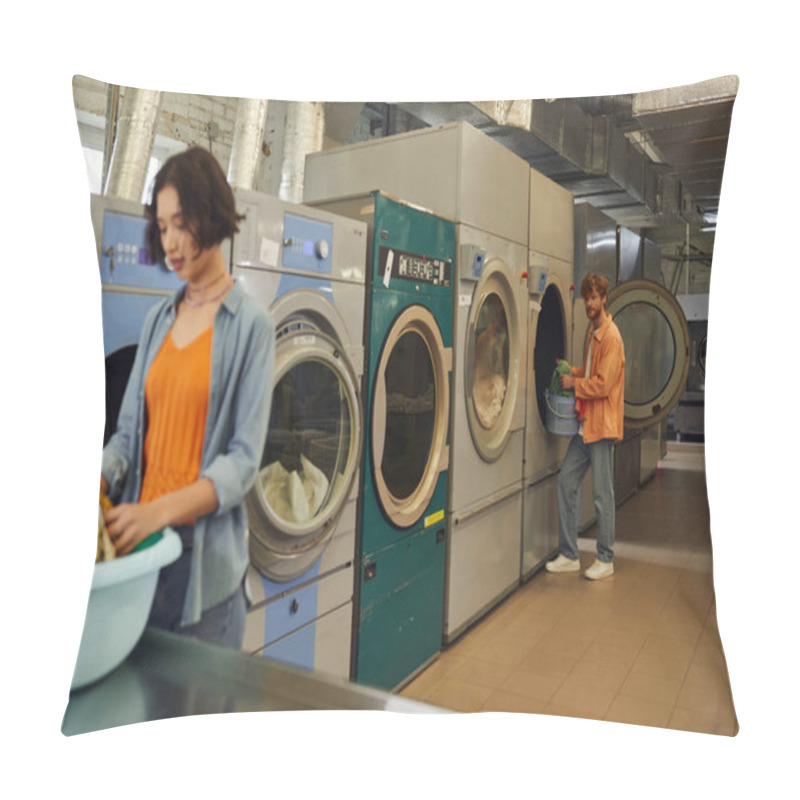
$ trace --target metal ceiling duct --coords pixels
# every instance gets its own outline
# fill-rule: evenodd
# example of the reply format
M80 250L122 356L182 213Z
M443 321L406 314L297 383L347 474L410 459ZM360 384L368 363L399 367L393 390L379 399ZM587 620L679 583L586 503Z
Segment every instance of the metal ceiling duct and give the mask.
M572 99L490 101L470 103L404 103L402 108L431 125L462 119L503 144L525 160L534 168L572 192L578 202L588 202L612 215L620 222L640 227L655 223L658 208L659 174L607 117L593 115Z
M259 158L262 151L268 106L268 100L240 98L238 102L228 173L228 182L232 187L250 190L255 188L258 175Z
M279 198L286 201L298 203L302 202L306 154L322 151L324 137L325 119L324 104L317 102L288 102L287 107L287 114L285 130L285 142L281 173L281 181L279 189Z
M732 107L739 80L730 76L672 89L628 95L593 98L436 103L404 103L398 106L430 126L463 119L525 159L532 167L571 191L578 203L588 203L612 216L618 223L638 230L657 229L665 225L679 229L687 222L699 227L717 207Z
M113 147L104 194L141 203L150 157L152 153L156 124L161 106L162 92L131 88L126 88L122 98L116 124Z
M641 132L642 140L675 171L705 219L717 213L734 100L738 90L738 77L728 76L677 88L640 93L632 97L631 114Z

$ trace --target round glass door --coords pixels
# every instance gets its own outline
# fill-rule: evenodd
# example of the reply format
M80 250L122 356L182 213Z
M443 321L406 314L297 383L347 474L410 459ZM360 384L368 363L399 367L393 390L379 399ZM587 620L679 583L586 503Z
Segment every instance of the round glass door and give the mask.
M326 335L294 321L279 332L276 347L275 378L268 434L256 483L246 498L251 537L250 544L251 560L262 573L275 580L288 580L303 572L316 558L326 543L349 495L357 469L362 437L361 408L356 378L337 343Z
M385 375L387 397L386 404L386 433L382 459L379 467L390 493L400 500L407 500L422 480L433 440L435 418L433 365L425 341L419 333L412 330L402 334L388 358Z
M473 333L474 361L474 370L472 388L472 401L476 418L481 427L488 430L494 427L502 411L509 380L509 329L508 316L498 294L491 294L483 299L477 318Z
M376 373L372 419L372 458L376 492L384 512L397 527L409 527L423 515L434 492L440 471L447 467L448 451L446 442L449 413L449 389L450 351L445 349L436 321L428 310L421 306L412 306L399 315L387 336Z
M688 326L682 310L675 297L659 284L644 280L624 282L609 293L607 309L622 334L625 350L625 423L633 428L644 427L662 420L677 403L685 386L689 367L690 342Z
M500 458L509 436L519 383L519 356L518 333L520 323L505 265L495 260L487 265L484 276L475 291L466 332L465 367L465 392L468 421L474 443L483 459L490 462Z

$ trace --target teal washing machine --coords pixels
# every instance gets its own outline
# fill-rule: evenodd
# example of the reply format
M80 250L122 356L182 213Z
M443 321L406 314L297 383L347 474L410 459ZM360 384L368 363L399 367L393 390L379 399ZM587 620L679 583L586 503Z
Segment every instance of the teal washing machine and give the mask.
M368 223L364 390L366 430L358 521L357 558L359 568L355 579L353 680L389 691L401 687L438 656L442 643L451 385L455 223L376 191L364 195L321 201L313 205Z

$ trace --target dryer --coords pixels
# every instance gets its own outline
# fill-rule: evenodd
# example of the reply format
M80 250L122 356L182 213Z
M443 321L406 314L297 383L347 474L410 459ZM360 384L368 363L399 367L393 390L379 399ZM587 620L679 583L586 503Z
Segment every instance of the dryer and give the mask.
M95 234L101 282L102 319L105 363L106 414L103 445L116 429L118 413L131 370L145 316L152 306L181 287L181 280L162 265L154 263L149 256L145 238L147 223L144 206L140 203L94 194L90 197L92 222Z
M365 224L262 194L235 189L237 210L246 215L232 244L232 273L245 290L269 308L276 326L275 380L268 434L256 484L246 497L251 565L247 577L249 604L243 648L248 652L345 678L351 673L352 606L357 504L363 433L363 412L361 394L367 234Z
M449 461L452 348L452 313L455 249L455 232L453 222L376 191L319 203L325 209L367 222L369 234L367 287L365 393L366 428L359 513L358 565L353 678L360 683L390 690L403 686L438 656L441 646L445 566L446 505Z
M570 360L572 342L574 234L574 203L572 194L532 168L530 175L528 270L527 379L525 441L523 468L524 492L522 526L521 577L526 580L558 550L557 480L569 439L548 433L545 423L547 412L545 391L549 386L558 359Z
M453 298L453 388L450 488L447 504L447 572L443 640L449 643L518 586L520 573L523 450L525 425L527 290L529 164L506 148L462 121L316 153L306 157L305 202L315 202L329 196L378 188L411 203L415 203L455 222L456 262Z

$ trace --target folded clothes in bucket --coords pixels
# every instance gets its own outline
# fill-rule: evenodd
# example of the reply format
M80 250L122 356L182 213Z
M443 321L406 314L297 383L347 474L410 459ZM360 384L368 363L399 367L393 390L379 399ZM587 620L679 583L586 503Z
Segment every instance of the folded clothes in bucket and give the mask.
M561 375L571 375L571 370L569 364L565 361L559 361L553 373L550 384L549 391L551 395L558 396L574 396L574 389L564 389L561 387L560 380Z

